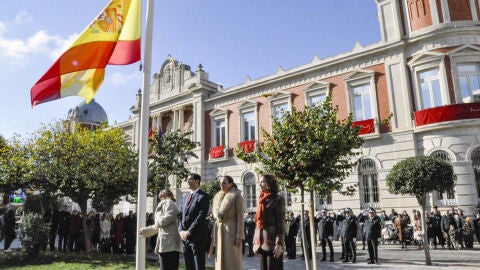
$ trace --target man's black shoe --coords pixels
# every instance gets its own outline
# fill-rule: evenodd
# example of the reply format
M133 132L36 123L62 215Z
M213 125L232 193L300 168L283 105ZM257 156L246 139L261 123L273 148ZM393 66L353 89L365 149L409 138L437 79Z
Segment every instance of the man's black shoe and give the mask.
M332 258L334 257L330 258L330 262L334 262L334 258Z
M349 262L350 261L346 259L341 262L344 263Z
M321 259L322 262L327 260L326 259L325 257Z

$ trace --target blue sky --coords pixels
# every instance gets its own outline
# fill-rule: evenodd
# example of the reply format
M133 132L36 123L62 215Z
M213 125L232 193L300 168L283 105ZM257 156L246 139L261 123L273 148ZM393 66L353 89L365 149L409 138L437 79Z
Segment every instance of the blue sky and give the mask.
M169 54L180 62L191 66L194 71L201 62L210 79L226 88L243 83L247 76L256 79L275 73L280 65L285 70L309 63L316 54L321 59L352 50L357 41L364 46L381 41L375 0L245 0L241 1L209 0L155 0L152 66L152 74L158 71ZM32 0L0 0L0 135L8 139L17 134L27 137L41 126L66 117L69 110L84 100L80 97L69 97L41 104L32 109L30 103L30 89L64 51L107 4L109 0L50 0L46 1ZM102 105L107 113L110 124L128 119L137 91L143 85L137 63L127 66L107 66L104 82L95 96L96 101Z

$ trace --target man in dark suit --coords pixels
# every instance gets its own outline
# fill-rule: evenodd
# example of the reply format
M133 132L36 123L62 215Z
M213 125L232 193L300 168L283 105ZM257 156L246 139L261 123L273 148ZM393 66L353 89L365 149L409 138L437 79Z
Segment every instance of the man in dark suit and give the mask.
M49 246L51 251L55 251L55 242L59 221L59 213L54 203L50 203L49 206L49 210L45 212L44 217L45 223L48 224L49 228Z
M356 263L356 248L357 224L357 220L353 213L351 208L345 208L345 212L346 216L343 222L343 229L342 231L343 235L344 243L343 243L345 251L345 259L342 261L343 263L351 261L352 263Z
M209 209L209 195L199 189L201 178L200 174L192 173L187 178L187 182L192 193L184 199L181 208L181 220L179 223L179 231L184 247L184 253L185 265L187 270L201 270L205 269L205 260L208 238L208 222L207 217Z

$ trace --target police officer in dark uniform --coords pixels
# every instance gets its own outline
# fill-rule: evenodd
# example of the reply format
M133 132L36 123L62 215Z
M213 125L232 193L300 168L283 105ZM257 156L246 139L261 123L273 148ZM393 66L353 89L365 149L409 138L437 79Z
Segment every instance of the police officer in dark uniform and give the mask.
M321 261L326 261L326 246L328 243L330 255L330 262L334 262L334 254L332 242L333 238L334 226L333 227L334 221L334 219L330 216L328 214L327 208L322 210L322 215L319 220L318 225L318 230L321 242L322 249L322 253L323 257Z
M379 244L378 240L381 236L381 220L376 214L376 210L370 207L368 210L368 217L365 221L364 230L365 228L365 234L367 242L369 257L368 264L378 264L378 244Z
M429 219L427 222L428 226L428 230L430 234L433 239L433 244L435 249L437 248L437 244L440 244L444 249L445 247L445 239L442 232L442 216L437 206L433 206L434 210L431 214ZM438 238L438 243L437 241Z
M345 248L343 244L344 243L343 232L343 221L345 218L344 209L340 209L334 216L334 219L336 223L337 227L337 240L340 240L341 245L342 249L342 253L340 259L341 260L345 259Z
M356 247L355 245L357 233L357 226L358 226L356 217L353 214L352 209L346 207L345 211L346 217L343 222L343 236L344 240L343 244L345 249L345 259L342 261L343 263L351 261L352 263L356 263Z
M296 257L296 239L299 229L299 224L292 211L288 215L286 222L286 233L285 242L287 254L288 259L295 259Z

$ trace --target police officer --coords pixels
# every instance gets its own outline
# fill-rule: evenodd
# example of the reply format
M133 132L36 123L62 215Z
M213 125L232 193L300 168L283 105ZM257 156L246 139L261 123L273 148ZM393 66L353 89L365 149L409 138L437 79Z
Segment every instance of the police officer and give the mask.
M296 239L299 229L299 225L296 218L295 217L293 212L290 212L287 217L286 224L286 233L285 242L287 254L288 259L295 259L296 257Z
M343 244L345 249L345 259L342 261L343 263L351 261L352 263L356 263L356 247L355 245L357 233L357 219L353 214L352 209L346 207L345 211L346 217L343 222L343 236L344 240Z
M368 210L368 219L366 219L364 227L365 231L365 236L367 241L369 257L368 264L378 264L378 240L381 236L381 219L376 215L376 211L371 206Z
M322 253L323 257L321 261L326 261L326 246L328 243L330 255L330 262L334 262L334 254L332 242L334 229L333 228L334 220L330 215L329 217L327 209L323 209L322 214L319 220L318 225L318 230L321 242L322 249Z

